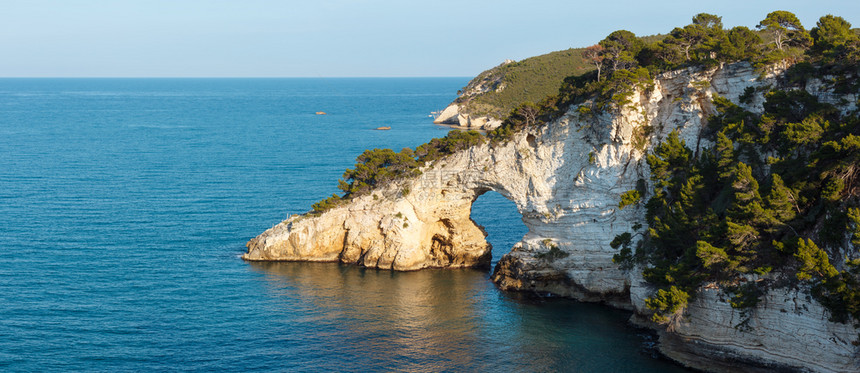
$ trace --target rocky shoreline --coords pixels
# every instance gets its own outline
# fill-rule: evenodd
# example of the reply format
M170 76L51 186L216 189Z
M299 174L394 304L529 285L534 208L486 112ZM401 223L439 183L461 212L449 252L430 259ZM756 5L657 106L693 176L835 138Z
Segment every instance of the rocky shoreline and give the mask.
M829 321L827 311L808 295L808 289L771 289L757 306L748 310L735 310L725 301L726 295L718 286L701 287L682 317L664 325L651 322L644 300L655 290L641 278L639 267L624 271L611 260L617 250L609 247L613 237L646 220L644 206L618 209L619 194L635 188L640 180L648 180L650 171L643 157L671 132L676 131L689 147L697 149L713 146L701 136L709 114L714 112L711 96L718 94L754 112L761 112L764 99L760 94L741 104L737 99L750 87L759 92L766 86L778 86L783 68L774 69L763 77L747 63L736 63L706 70L691 68L658 75L653 89L637 89L634 101L617 112L583 119L574 108L552 123L515 134L510 142L493 146L485 144L466 149L425 166L420 177L396 182L318 215L296 215L249 241L245 260L339 261L375 268L399 270L483 266L489 262L490 245L484 240L486 233L470 219L471 204L480 195L492 189L515 203L529 231L500 262L491 277L502 289L547 292L584 301L599 302L634 311L633 321L659 331L661 353L687 366L708 371L760 371L787 370L856 373L860 368L860 339L854 326ZM641 126L651 126L650 136L644 146L634 140ZM824 92L811 92L827 102L843 98ZM445 120L452 120L456 104L446 109Z

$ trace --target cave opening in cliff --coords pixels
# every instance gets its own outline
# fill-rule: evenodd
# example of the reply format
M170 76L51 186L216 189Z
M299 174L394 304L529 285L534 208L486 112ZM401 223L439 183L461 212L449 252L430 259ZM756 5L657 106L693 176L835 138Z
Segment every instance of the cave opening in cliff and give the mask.
M474 222L483 227L488 234L486 240L492 244L493 253L491 269L498 262L503 255L509 252L515 243L519 242L528 231L514 202L507 199L497 192L490 190L480 195L473 203L471 210L471 218Z

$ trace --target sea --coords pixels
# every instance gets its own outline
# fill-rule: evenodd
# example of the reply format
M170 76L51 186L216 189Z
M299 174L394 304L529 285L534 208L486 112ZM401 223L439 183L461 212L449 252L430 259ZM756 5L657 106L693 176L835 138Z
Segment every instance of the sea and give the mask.
M432 124L431 113L449 104L469 78L145 79L20 79L0 79L0 372L109 371L238 371L245 372L396 371L419 372L462 371L665 372L685 371L655 352L655 335L627 324L630 312L539 294L500 291L489 279L489 270L462 269L395 272L334 263L251 263L241 260L246 241L291 215L307 211L312 203L335 193L338 179L364 149L414 147L452 129ZM475 202L471 217L486 228L496 262L527 232L513 203L490 191Z

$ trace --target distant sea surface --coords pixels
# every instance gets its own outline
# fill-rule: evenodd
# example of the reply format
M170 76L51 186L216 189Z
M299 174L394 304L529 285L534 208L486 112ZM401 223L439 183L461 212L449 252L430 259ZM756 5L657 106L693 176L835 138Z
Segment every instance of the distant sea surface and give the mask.
M487 270L430 270L402 273L331 263L246 263L239 258L248 239L336 191L336 180L364 149L414 147L449 130L432 124L429 112L445 108L468 78L435 78L431 79L0 79L0 371L149 371L153 370L308 371L495 371L668 372L682 369L654 355L652 336L625 323L630 313L592 304L499 291L489 280ZM496 262L526 231L512 203L490 192L474 203L473 219L487 227ZM391 131L374 131L379 126L391 126Z

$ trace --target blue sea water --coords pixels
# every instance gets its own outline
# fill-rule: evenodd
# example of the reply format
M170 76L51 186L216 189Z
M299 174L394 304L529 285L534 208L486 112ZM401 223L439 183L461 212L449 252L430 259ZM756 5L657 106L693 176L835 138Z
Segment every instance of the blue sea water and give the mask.
M609 371L650 372L681 371L679 367L654 356L651 336L626 324L629 313L598 305L498 291L483 270L432 270L398 273L330 263L248 263L239 259L247 240L292 214L306 211L310 204L336 191L336 180L363 149L413 147L449 130L432 124L429 112L443 108L469 79L461 78L427 79L0 79L0 301L0 371L148 371L152 370L307 371ZM493 192L476 201L472 217L487 228L497 261L526 231L512 204ZM378 126L392 126L391 131L374 131Z

